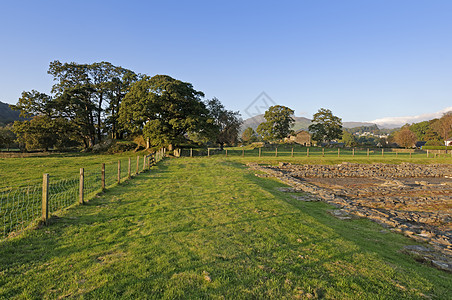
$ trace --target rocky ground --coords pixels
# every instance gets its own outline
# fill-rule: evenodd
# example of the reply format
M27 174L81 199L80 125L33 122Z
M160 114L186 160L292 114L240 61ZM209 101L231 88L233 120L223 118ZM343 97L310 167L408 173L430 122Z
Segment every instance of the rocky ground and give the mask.
M292 187L283 190L291 192L301 191L306 193L293 196L301 201L325 201L338 207L330 213L341 219L346 220L358 217L365 217L419 241L426 242L425 246L408 246L403 250L420 260L430 262L436 267L452 272L452 165L427 165L405 164L398 165L380 164L360 164L344 163L337 165L293 165L281 162L279 166L262 166L255 164L250 164L251 168L263 172L256 176L275 176Z

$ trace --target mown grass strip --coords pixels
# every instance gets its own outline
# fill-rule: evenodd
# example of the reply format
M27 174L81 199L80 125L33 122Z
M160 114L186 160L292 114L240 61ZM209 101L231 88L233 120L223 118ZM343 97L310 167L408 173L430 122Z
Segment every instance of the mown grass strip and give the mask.
M166 299L233 298L280 298L393 299L418 299L429 298L447 299L452 297L452 275L419 263L399 251L404 245L415 243L400 235L386 231L380 226L367 220L340 221L326 213L331 207L323 203L300 202L274 188L283 185L275 180L258 178L239 163L221 158L186 158L164 161L150 173L143 174L108 191L83 206L76 206L54 218L50 226L28 232L0 244L0 298L48 298L71 297L98 298L162 298Z

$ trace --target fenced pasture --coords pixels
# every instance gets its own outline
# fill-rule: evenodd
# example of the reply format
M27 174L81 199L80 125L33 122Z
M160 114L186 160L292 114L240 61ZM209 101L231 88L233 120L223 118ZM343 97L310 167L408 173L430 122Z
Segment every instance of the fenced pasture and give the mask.
M305 147L285 145L273 146L257 148L245 147L231 147L222 149L216 148L199 149L193 148L180 149L180 156L184 157L215 156L220 156L232 158L244 158L245 160L260 161L270 161L276 158L282 158L290 161L306 163L315 163L319 162L324 163L330 161L340 160L358 162L362 163L377 162L398 163L402 162L425 163L434 163L438 162L442 163L452 161L452 150L445 153L437 153L432 150L392 149L384 148L333 148L311 147Z
M401 252L406 245L422 245L366 219L341 220L330 214L333 207L323 202L303 202L291 196L310 195L280 191L285 185L272 178L255 177L255 172L244 167L241 159L214 156L210 157L170 159L158 164L153 169L92 199L87 205L75 205L61 215L57 222L39 230L29 230L18 238L5 239L0 246L0 264L2 268L0 279L0 299L47 299L70 298L105 299L117 298L138 299L399 299L452 299L452 275L417 261L412 257Z
M0 185L0 239L13 235L40 221L46 221L49 215L78 203L82 203L103 190L111 187L135 176L163 158L163 150L148 155L129 156L94 156L46 158L38 157L19 160L7 159L2 161L1 178L4 185ZM78 168L73 165L82 166L86 164L87 168L82 167ZM81 161L76 163L77 158Z

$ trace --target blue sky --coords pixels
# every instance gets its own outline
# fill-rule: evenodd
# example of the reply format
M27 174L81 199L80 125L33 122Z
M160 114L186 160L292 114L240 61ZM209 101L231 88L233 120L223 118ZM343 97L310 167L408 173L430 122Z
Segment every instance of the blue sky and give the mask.
M106 61L149 75L164 74L192 83L196 89L205 92L207 98L217 97L230 109L241 111L243 118L247 117L244 109L264 91L274 102L294 109L297 116L311 117L321 107L328 108L345 121L366 121L395 116L413 116L440 111L452 106L452 1L381 0L369 1L315 1L311 0L291 1L35 1L0 1L0 102L15 103L23 90L35 89L49 94L53 79L46 73L50 61L88 63Z

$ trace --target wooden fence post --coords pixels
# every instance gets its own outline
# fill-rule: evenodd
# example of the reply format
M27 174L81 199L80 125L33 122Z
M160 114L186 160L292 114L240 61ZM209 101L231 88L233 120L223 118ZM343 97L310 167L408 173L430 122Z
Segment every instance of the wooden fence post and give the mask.
M128 163L128 177L130 180L131 176L131 159L129 156Z
M292 146L291 153L291 157L295 156L294 155L294 149Z
M145 171L146 165L146 155L144 155L143 158L143 171Z
M190 148L190 157L193 157L193 150L194 149Z
M278 149L276 146L275 151L275 157L279 156L278 155Z
M307 157L309 157L309 146L307 149ZM323 149L322 148L322 150L323 150Z
M242 149L242 157L244 157L244 149Z
M324 151L325 149L322 147L322 156L323 158L325 154Z
M369 148L367 148L367 157L371 156L370 155Z
M396 159L398 156L398 152L396 150Z
M45 173L46 174L43 174L42 196L42 220L46 225L48 220L49 214L49 202L48 204L49 196L49 174Z
M384 157L384 149L382 147L382 157Z
M208 148L208 157L210 157L210 148Z
M102 163L101 176L101 186L103 192L105 189L105 163Z
M429 150L427 148L427 159L429 156Z
M228 156L228 149L225 149L226 157Z
M121 177L120 171L121 173L121 163L119 159L118 161L118 167L117 182L119 185Z
M138 174L139 170L139 156L137 156L136 167L136 174Z
M259 159L261 156L261 148L259 146Z
M338 148L338 157L340 157L340 148Z
M352 151L352 155L354 158L355 154L355 148L353 148Z
M410 150L410 160L412 157L412 152Z
M79 204L83 204L84 202L84 168L80 168L80 176L79 193Z

